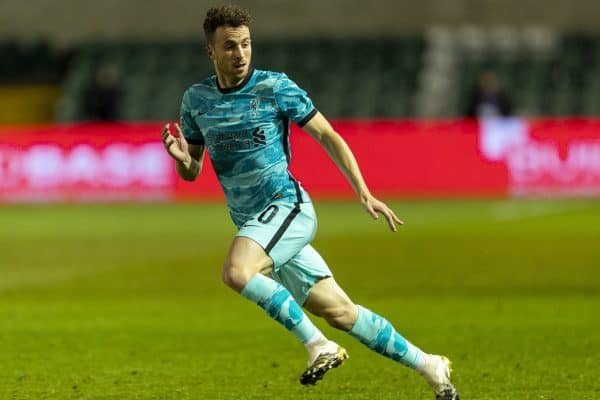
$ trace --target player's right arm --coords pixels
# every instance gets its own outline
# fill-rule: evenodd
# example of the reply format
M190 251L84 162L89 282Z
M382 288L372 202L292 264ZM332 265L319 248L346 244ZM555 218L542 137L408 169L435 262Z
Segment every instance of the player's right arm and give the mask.
M205 151L205 146L198 144L188 144L179 125L176 122L175 127L177 133L177 137L171 134L170 129L170 124L166 124L162 132L162 140L165 147L170 156L176 161L176 169L180 177L187 181L194 181L199 175L202 169Z

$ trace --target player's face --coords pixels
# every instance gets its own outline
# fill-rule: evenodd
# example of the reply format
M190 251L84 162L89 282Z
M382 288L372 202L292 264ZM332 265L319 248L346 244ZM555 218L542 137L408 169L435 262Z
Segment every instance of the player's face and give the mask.
M218 27L214 34L212 42L208 47L208 53L214 64L220 83L228 87L232 87L242 82L248 72L251 60L251 47L250 32L248 27L243 25L239 27L224 26Z

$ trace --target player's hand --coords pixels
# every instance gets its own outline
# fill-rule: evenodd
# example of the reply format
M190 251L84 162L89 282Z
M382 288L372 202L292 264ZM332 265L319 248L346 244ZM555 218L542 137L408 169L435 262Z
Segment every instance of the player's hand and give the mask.
M362 201L363 206L367 212L371 215L373 219L378 219L379 217L378 213L384 216L390 228L394 232L398 231L397 230L396 224L401 225L405 223L397 217L394 213L386 204L381 201L370 195L365 197Z
M162 141L165 147L168 152L175 160L180 162L187 166L191 161L191 156L189 152L188 144L183 135L183 133L178 123L174 124L177 136L172 135L170 129L170 125L168 122L164 127L162 131Z

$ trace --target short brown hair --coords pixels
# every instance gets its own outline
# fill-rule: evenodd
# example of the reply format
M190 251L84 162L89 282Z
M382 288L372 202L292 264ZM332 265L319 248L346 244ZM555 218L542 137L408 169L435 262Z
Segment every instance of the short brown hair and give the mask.
M223 26L238 27L243 25L250 27L251 17L249 12L235 5L223 5L218 7L212 7L207 11L203 26L205 35L207 42L211 41L215 32L219 26Z

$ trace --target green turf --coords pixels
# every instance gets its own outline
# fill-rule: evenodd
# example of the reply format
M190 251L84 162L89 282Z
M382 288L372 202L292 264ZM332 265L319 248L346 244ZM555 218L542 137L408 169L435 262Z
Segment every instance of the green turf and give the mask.
M285 330L267 318L262 311L220 284L219 269L234 231L221 204L192 205L66 206L0 207L0 399L433 399L426 386L414 373L367 350L350 337L318 322L325 332L348 347L351 359L314 388L303 388L296 382L306 360L304 350ZM386 231L382 221L372 222L356 203L316 203L321 225L315 243L354 300L388 317L405 336L427 351L444 353L454 360L456 381L463 399L577 399L600 399L600 201L430 202L393 203L398 215L407 223L396 235Z

